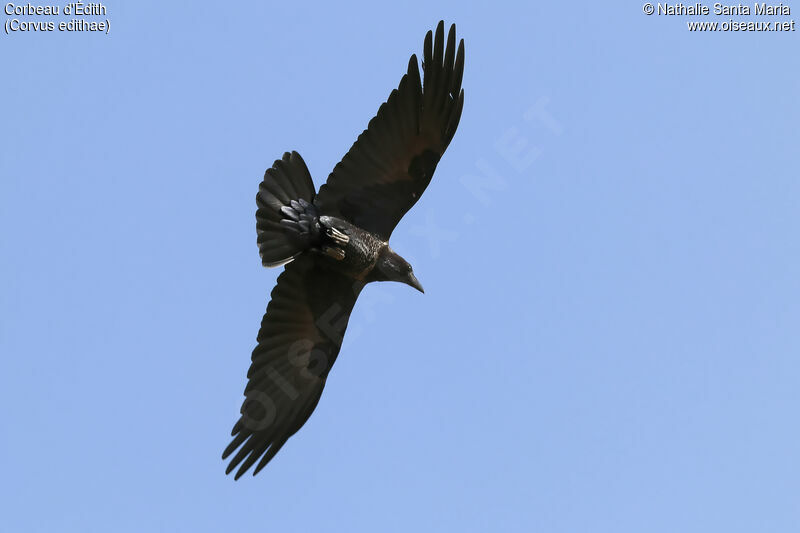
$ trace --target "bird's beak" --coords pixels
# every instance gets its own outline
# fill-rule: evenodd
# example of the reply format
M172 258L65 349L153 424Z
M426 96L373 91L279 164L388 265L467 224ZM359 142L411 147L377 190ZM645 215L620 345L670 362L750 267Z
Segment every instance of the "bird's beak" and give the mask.
M420 282L419 281L412 272L410 272L407 279L406 283L410 286L416 289L422 293L424 294L424 290Z

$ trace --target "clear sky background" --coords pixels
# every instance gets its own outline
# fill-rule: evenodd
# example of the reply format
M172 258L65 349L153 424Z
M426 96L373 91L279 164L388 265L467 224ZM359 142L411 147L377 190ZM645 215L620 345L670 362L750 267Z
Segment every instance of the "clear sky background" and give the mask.
M111 34L0 34L2 123L0 169L0 425L0 530L9 532L432 531L651 532L796 532L800 526L800 271L798 143L800 64L798 33L689 33L685 17L646 16L637 2L432 2L210 3L107 2ZM393 247L413 263L426 295L399 284L369 285L356 306L343 347L316 413L261 474L234 482L219 459L239 410L251 349L278 270L262 269L256 247L254 195L265 169L287 149L301 152L319 186L402 77L410 53L421 53L424 34L441 19L455 23L466 41L465 106L459 130L425 194L392 235ZM790 2L792 15L767 20L800 19L800 3Z

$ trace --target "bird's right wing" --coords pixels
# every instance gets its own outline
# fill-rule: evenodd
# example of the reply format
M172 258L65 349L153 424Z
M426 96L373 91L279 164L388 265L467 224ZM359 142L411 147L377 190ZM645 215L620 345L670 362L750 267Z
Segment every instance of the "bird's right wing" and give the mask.
M233 440L223 453L223 460L239 448L226 470L228 474L241 463L235 476L236 480L260 459L253 473L258 473L311 415L320 397L329 371L339 352L350 314L363 284L328 269L320 268L312 256L302 256L286 266L279 278L262 322L248 375L249 380L244 393L246 398L241 408L241 417L232 430Z
M423 63L424 79L420 80L417 56L411 56L406 74L361 135L334 169L314 200L321 213L342 218L387 240L402 217L416 202L426 189L440 159L451 141L458 125L463 107L464 93L461 87L464 63L464 42L456 44L455 25L451 26L445 41L444 24L439 22L434 36L429 31L424 42Z

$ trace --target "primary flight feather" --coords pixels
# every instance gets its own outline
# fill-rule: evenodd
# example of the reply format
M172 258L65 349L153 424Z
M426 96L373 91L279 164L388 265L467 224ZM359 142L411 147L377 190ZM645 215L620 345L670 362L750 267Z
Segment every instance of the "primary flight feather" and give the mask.
M286 153L267 170L256 197L258 246L264 267L286 265L273 291L257 337L240 417L232 429L233 439L223 453L223 460L234 454L225 473L237 469L236 480L255 464L254 475L260 471L309 417L319 401L329 371L339 352L350 314L362 287L371 281L398 281L423 291L409 264L389 247L388 241L397 223L422 195L457 128L465 97L461 85L464 63L463 39L456 45L455 25L451 26L445 41L444 24L440 21L434 34L429 31L424 39L422 80L416 55L411 56L406 74L317 193L308 170L298 152Z

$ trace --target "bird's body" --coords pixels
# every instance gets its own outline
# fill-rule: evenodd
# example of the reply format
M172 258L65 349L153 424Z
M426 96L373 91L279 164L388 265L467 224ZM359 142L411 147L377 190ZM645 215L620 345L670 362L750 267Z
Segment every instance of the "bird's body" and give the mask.
M320 223L325 230L322 253L325 257L323 261L330 268L338 271L356 280L365 280L375 267L379 253L388 245L377 236L350 223L340 218L328 216L321 216ZM329 234L334 232L345 237L337 239Z
M263 468L293 434L304 424L317 405L329 371L339 352L352 308L365 284L375 281L398 281L423 291L409 264L387 244L393 228L424 192L440 159L457 128L463 104L462 78L464 58L463 40L456 50L454 25L450 30L445 47L443 22L438 23L435 39L429 31L424 42L424 80L420 79L416 56L411 57L406 75L320 189L317 194L303 159L295 152L287 153L267 171L259 188L256 217L259 249L264 267L286 265L271 296L252 357L241 415L232 432L233 440L223 453L223 459L238 449L226 472L239 466L236 479L258 461L254 474Z

